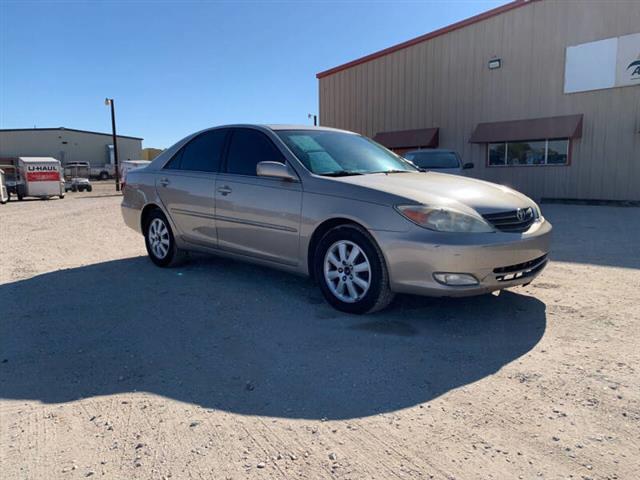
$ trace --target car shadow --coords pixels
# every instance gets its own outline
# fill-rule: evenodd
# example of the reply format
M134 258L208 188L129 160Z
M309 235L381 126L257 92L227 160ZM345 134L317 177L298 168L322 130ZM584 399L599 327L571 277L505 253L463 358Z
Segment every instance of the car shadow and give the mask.
M546 329L545 305L535 298L510 292L465 299L436 299L402 296L386 311L366 316L345 315L330 308L310 280L260 267L209 257L196 257L179 269L159 269L141 256L44 274L22 281L1 285L0 396L7 399L28 399L54 403L122 392L145 391L182 401L241 414L314 419L346 419L388 412L426 402L451 390L485 378L534 348Z

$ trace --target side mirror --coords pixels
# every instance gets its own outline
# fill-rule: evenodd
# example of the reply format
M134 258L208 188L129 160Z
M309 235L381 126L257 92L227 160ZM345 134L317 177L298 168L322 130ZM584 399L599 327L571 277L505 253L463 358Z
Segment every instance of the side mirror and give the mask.
M470 169L474 168L474 163L468 162L469 163L464 163L462 167L464 169Z
M287 165L279 162L268 161L264 161L257 164L257 175L260 176L273 178L277 178L288 181L297 181L297 177L291 170Z

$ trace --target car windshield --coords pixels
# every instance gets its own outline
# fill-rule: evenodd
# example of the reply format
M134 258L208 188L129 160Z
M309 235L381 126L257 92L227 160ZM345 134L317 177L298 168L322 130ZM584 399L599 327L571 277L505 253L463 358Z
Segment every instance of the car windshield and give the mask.
M405 158L413 163L420 168L427 169L444 169L459 168L460 164L457 155L453 152L429 151L420 151L418 152L410 152L405 154Z
M276 132L279 136L308 170L315 174L329 176L341 176L377 173L392 173L413 172L417 170L412 164L381 146L363 136L347 133L323 130L284 130Z

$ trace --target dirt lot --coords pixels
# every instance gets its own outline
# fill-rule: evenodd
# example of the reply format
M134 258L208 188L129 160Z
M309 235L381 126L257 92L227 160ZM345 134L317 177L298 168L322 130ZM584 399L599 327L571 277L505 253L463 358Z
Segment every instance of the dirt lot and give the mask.
M3 480L101 477L112 479L252 479L263 478L414 479L637 479L640 462L640 209L546 205L543 211L556 227L554 261L533 285L493 296L454 300L401 297L384 313L362 317L341 314L328 307L309 280L226 260L198 256L180 269L158 270L145 258L142 238L122 225L118 198L102 184L91 193L69 194L64 200L28 201L0 206L0 465Z

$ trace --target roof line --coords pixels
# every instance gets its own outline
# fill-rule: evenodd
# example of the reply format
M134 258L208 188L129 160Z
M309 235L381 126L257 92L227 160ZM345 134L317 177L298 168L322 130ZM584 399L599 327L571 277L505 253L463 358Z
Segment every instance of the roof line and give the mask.
M367 62L432 39L490 18L540 0L514 0L514 1L444 27L423 35L359 58L316 74L316 78L319 79L347 69Z
M52 127L48 128L47 127L43 128L27 128L5 129L0 129L0 132L6 132L29 131L67 131L84 133L100 135L112 136L112 134L108 133L99 132L84 130L62 127ZM143 138L123 135L117 134L117 137L132 139L137 140L144 140Z

